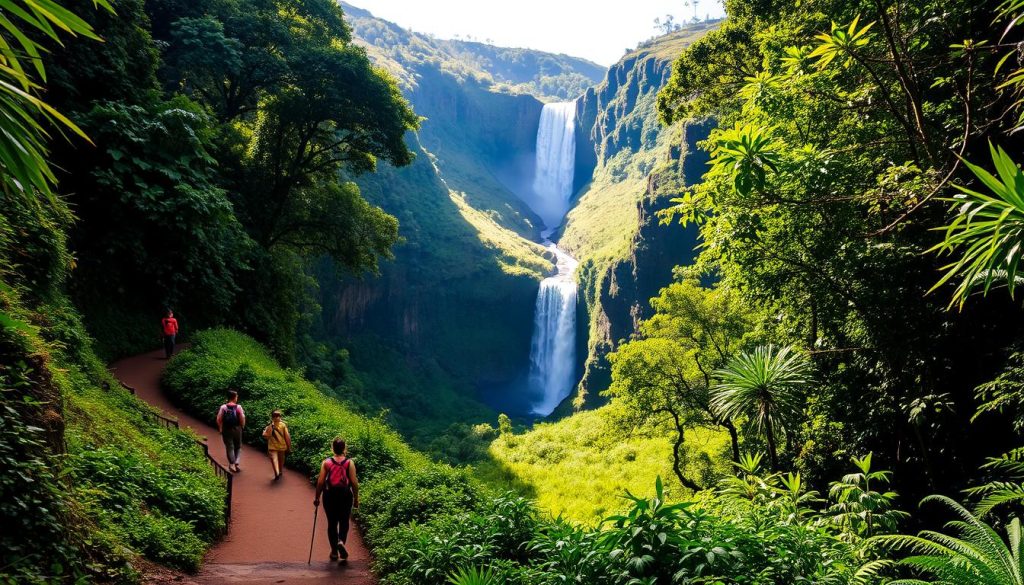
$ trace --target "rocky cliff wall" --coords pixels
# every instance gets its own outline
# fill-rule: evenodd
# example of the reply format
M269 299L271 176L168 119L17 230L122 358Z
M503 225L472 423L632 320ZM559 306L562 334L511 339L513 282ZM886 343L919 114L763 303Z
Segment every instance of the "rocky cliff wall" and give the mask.
M657 119L656 96L670 76L673 58L715 24L701 24L661 38L629 54L611 68L603 82L587 90L578 102L577 114L582 126L577 131L578 145L576 182L580 189L559 243L580 260L580 310L584 317L578 320L582 378L572 402L577 409L601 403L600 393L610 384L606 355L635 333L638 323L651 315L649 300L673 280L673 267L693 262L697 230L676 224L662 225L658 213L686 188L700 180L708 157L695 146L710 132L710 123L695 123L687 126L663 127ZM563 414L572 411L568 402L557 411Z

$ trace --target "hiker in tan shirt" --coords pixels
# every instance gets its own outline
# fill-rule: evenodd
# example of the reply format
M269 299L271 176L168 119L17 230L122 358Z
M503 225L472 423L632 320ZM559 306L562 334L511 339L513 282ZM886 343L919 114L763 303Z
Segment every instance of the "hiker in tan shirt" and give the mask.
M291 453L291 440L289 431L287 425L282 419L282 414L280 410L273 410L271 422L263 431L262 436L267 440L268 446L268 453L273 468L275 481L281 477L285 463L286 454Z

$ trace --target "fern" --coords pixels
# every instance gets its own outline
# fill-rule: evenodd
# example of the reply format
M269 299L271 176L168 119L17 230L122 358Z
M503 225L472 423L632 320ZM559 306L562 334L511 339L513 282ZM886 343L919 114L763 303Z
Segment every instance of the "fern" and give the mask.
M991 481L981 486L964 490L969 497L981 497L974 508L974 513L980 517L986 516L994 509L1011 503L1024 502L1024 449L1019 448L1011 451L998 458L991 458L982 468L1000 473L1004 479Z
M922 504L933 502L940 503L952 511L958 518L944 525L952 534L934 531L923 531L916 536L904 535L886 535L873 537L868 541L895 550L903 550L912 554L896 562L877 561L864 565L857 573L860 582L866 582L888 568L903 567L934 577L933 581L917 579L899 579L891 581L889 585L948 584L983 583L987 585L1024 585L1024 565L1020 553L1022 536L1019 519L1013 518L1007 526L1005 539L965 507L946 496L931 496L923 500Z

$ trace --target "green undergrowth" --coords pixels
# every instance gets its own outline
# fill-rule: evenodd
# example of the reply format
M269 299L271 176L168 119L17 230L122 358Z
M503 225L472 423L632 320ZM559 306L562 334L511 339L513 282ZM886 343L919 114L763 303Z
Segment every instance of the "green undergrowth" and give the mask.
M167 387L187 409L211 419L226 389L234 385L254 422L245 436L247 442L259 444L258 429L271 408L282 408L291 430L297 456L290 461L309 474L326 454L329 440L338 433L349 439L361 473L361 507L356 518L374 555L373 567L383 585L446 585L459 575L487 573L492 577L484 583L550 585L567 583L629 585L638 583L766 583L824 582L848 578L857 561L851 539L809 521L802 509L795 510L805 499L794 500L774 487L778 476L750 481L751 489L764 486L764 491L717 499L709 495L697 503L668 504L668 493L659 478L652 493L645 476L635 478L636 492L643 495L621 498L622 515L611 517L599 528L586 528L560 518L554 519L528 499L510 492L499 492L477 480L472 469L431 462L401 441L400 437L380 421L354 414L344 403L322 394L298 374L281 368L255 340L229 330L211 330L196 334L194 345L172 361L164 377ZM600 431L601 412L566 423L558 430L581 435L580 441L591 440L616 460L629 457L612 434ZM556 425L539 426L534 442ZM637 453L637 460L644 461L656 448ZM523 436L499 437L499 440L523 441ZM599 440L602 433L612 435L610 443ZM584 476L591 471L580 468L572 471ZM603 488L613 492L622 488L609 484Z
M149 408L121 387L97 357L74 308L60 296L38 304L25 300L12 288L0 287L0 387L2 391L0 463L6 470L0 482L0 510L6 527L0 539L0 582L20 583L83 582L135 582L140 577L137 560L141 557L181 570L197 570L209 545L223 532L226 487L211 469L191 434L163 428L143 416Z
M619 512L627 504L621 495L627 491L639 493L653 485L658 476L666 479L666 488L670 495L679 497L691 493L676 481L672 468L672 444L667 429L639 432L623 431L616 418L617 405L611 404L592 411L583 411L556 422L538 424L522 434L505 433L494 440L488 450L490 457L477 465L479 475L489 484L514 489L517 485L528 487L540 508L552 516L561 516L576 523L594 525L610 514ZM729 439L726 433L703 430L696 430L686 436L687 465L684 471L691 477L699 477L704 485L713 484L715 479L729 472L724 463L728 458Z

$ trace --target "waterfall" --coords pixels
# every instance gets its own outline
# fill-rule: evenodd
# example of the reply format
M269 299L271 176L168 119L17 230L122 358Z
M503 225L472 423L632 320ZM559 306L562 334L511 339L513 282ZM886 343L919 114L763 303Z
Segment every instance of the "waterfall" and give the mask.
M534 330L531 343L529 381L532 414L547 416L571 393L575 384L575 341L577 290L574 277L577 261L546 239L545 244L557 257L557 274L541 281L535 307ZM542 235L547 238L562 222L569 209L569 201L573 193L575 154L575 102L545 104L542 110L536 143L536 160L532 199L528 203L546 225Z
M530 391L534 399L531 406L534 414L545 416L551 413L572 391L575 384L575 337L577 290L574 275L577 262L550 242L548 248L557 255L558 273L543 280L540 285L535 308L534 331L531 344L531 360L529 378Z
M569 208L569 200L573 193L575 154L575 118L576 102L546 103L542 110L536 141L536 154L535 173L533 185L534 199L529 205L539 215L547 228L552 229L560 225Z

